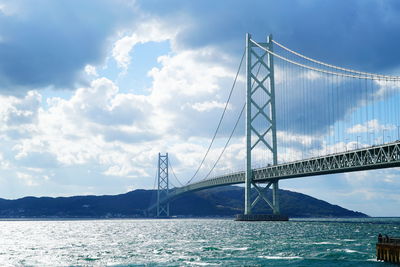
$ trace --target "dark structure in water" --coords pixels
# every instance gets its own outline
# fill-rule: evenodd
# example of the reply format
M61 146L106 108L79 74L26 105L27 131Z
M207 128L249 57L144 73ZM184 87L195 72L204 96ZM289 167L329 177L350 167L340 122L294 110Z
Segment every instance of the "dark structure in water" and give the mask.
M378 237L378 242L376 245L377 256L377 260L382 261L394 263L400 264L400 238L393 238L389 237L386 235L382 236L380 233Z
M288 217L284 215L268 214L239 214L237 215L236 216L236 221L288 221Z

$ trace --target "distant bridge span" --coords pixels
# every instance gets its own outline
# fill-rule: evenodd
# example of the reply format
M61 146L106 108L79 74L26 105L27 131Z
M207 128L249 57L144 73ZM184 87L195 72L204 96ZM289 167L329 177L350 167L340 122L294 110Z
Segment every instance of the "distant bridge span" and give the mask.
M392 143L338 153L302 160L254 169L253 172L253 183L267 183L267 189L275 180L289 179L309 176L313 176L340 173L397 167L400 167L400 140ZM167 197L160 200L161 203L168 202L184 193L198 191L210 188L229 185L245 183L245 171L241 171L227 174L210 179L171 189ZM157 203L149 207L149 211L157 207ZM257 191L261 189L256 187Z

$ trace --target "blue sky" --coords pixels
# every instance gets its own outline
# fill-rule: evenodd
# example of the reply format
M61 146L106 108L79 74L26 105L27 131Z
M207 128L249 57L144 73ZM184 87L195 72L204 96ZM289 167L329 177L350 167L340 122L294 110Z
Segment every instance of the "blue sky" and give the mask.
M169 152L177 175L187 181L196 169L209 143L225 102L244 48L245 32L251 32L256 40L264 40L270 33L283 44L304 54L334 64L366 71L397 75L400 71L399 51L400 41L400 5L397 1L347 0L325 1L298 0L268 1L210 1L95 0L79 1L29 0L0 1L0 145L0 197L12 199L28 195L41 196L66 196L82 194L116 194L139 188L152 188L158 152ZM306 193L329 202L376 216L400 216L400 182L398 169L383 170L281 181L282 188ZM221 169L230 170L242 168L244 161L242 131L241 125ZM221 147L241 107L244 91L237 91L216 147ZM384 130L383 122L377 118L376 126ZM212 159L218 156L218 148L211 152ZM315 127L337 127L324 124Z

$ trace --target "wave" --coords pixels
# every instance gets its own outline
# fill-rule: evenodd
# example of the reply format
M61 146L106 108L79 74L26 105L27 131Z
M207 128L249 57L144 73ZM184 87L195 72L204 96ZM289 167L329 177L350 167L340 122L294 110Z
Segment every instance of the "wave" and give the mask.
M258 256L258 258L272 259L275 260L286 260L299 259L303 259L303 257L297 256Z

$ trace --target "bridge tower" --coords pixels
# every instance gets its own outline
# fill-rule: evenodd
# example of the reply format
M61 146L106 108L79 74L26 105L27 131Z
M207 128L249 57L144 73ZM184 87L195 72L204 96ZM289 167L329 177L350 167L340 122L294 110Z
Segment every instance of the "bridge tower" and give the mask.
M168 153L164 154L166 155L162 155L159 152L158 157L158 180L157 201L157 217L169 217L169 202L162 202L163 198L165 200L169 193L169 186L168 165L169 167L168 158Z
M271 207L275 215L280 215L278 193L278 180L271 182L263 189L253 181L252 158L252 152L257 148L261 146L272 154L272 165L278 164L277 155L276 113L275 106L274 65L273 56L259 46L273 52L272 34L267 38L267 42L263 43L257 43L252 40L250 34L246 34L246 158L245 181L245 215L250 215L254 206L262 199ZM266 197L265 192L272 184L273 196L272 203ZM253 186L259 194L252 203L251 196L251 190Z

